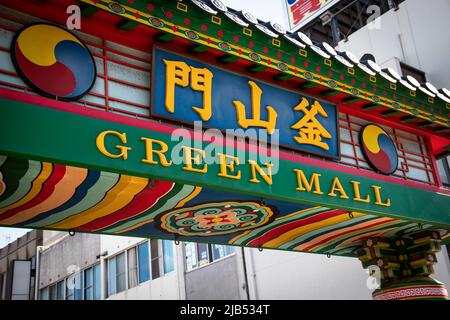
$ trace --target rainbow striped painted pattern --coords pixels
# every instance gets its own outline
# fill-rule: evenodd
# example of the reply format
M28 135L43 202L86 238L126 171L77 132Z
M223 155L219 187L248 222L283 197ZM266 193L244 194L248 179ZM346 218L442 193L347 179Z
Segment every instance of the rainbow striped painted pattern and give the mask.
M354 251L360 247L363 239L380 236L388 238L415 232L421 229L437 229L430 225L419 226L415 223L394 219L335 209L290 203L268 199L262 202L260 198L176 183L31 160L0 156L0 225L4 226L89 232L140 237L150 237L175 240L204 241L221 244L248 246L350 256L356 256Z

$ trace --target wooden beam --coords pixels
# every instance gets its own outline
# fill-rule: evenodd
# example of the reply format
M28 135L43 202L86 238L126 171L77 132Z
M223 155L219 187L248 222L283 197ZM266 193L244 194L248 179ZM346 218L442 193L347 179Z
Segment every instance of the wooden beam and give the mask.
M424 121L424 122L417 123L417 127L418 126L422 128L433 126L438 124L427 121Z
M326 89L328 90L324 90L319 93L320 95L325 96L333 96L338 94L342 92L340 92L332 89Z
M133 20L125 19L123 19L117 23L116 28L120 29L121 30L129 32L130 31L137 27L139 24L139 23Z
M319 85L313 82L305 82L300 84L299 83L298 88L303 89L311 89L316 87L319 86Z
M210 48L204 45L196 44L189 47L188 50L191 53L200 53L205 51L209 49Z
M156 41L161 42L169 42L175 38L175 35L164 32L159 32L154 38Z
M402 122L408 123L413 122L419 120L419 119L413 116L404 116L406 117L401 117L399 120Z
M268 69L266 66L257 64L253 64L253 65L247 68L247 72L254 73L260 72L265 70Z
M343 98L341 101L342 103L349 104L355 103L359 102L364 101L364 100L358 97L356 97L350 96L352 97Z
M81 9L81 16L88 19L92 17L93 15L99 11L100 11L100 9L94 6L90 5L83 4L85 5L82 5L80 9Z
M381 108L386 108L383 106L379 105L375 103L369 103L367 104L362 106L362 109L367 111L372 110L378 109Z
M403 112L396 110L391 109L389 110L383 111L381 114L384 116L389 116L387 117L392 116L402 114Z
M274 79L274 80L278 81L282 81L291 79L295 76L288 74L280 74L282 73L278 74L273 77Z
M239 59L239 57L232 55L227 54L222 56L221 56L217 58L218 61L225 64L233 62Z
M436 133L450 132L450 128L446 127L439 127L441 128L437 128L433 130ZM446 150L449 151L450 151L450 145L448 146L447 146Z

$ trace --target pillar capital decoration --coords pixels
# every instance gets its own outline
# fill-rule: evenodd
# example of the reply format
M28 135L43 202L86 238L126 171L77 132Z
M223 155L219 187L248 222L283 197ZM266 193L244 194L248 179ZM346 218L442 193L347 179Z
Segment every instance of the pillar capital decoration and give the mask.
M400 300L423 299L448 299L448 294L446 286L438 281L431 278L430 275L434 273L433 265L437 262L436 253L440 251L441 234L437 231L422 231L395 239L389 239L380 237L374 238L369 238L362 241L362 247L355 252L362 263L363 268L375 267L379 271L380 287L374 291L372 295L375 300Z

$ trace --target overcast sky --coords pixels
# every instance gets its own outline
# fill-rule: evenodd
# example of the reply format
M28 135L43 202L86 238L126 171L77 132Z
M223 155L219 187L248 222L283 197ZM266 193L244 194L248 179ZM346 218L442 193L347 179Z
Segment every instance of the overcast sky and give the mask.
M271 21L278 22L287 28L286 9L285 0L222 0L223 3L229 7L238 10L246 10L253 14L255 17L265 21ZM0 226L0 248L4 247L9 242L13 241L30 230L26 229L2 228Z

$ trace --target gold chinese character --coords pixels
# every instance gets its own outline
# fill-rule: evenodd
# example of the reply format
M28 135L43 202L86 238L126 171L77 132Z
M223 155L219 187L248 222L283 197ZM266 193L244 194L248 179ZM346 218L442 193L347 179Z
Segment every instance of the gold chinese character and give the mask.
M199 115L203 121L207 121L211 118L212 112L212 81L213 75L211 71L205 68L197 68L188 66L185 62L179 61L172 61L164 59L163 60L166 66L166 88L165 105L167 110L171 113L173 113L175 108L175 86L187 87L190 84L191 89L198 91L203 93L203 107L191 106Z
M302 111L304 114L303 118L301 119L295 124L290 127L293 129L298 130L299 137L296 136L292 138L298 143L301 144L308 144L316 146L321 148L325 150L329 150L329 145L322 141L323 138L331 138L330 134L322 125L316 118L317 113L323 117L329 117L325 111L318 101L316 101L311 105L310 109L306 109L310 104L306 98L302 98L302 100L295 108L294 106L294 111Z
M271 135L274 131L276 125L277 113L272 106L265 106L268 114L268 121L261 120L260 109L261 111L261 99L262 91L255 82L251 81L247 81L251 89L252 111L252 118L248 119L246 115L245 105L241 102L236 100L232 101L235 106L237 113L238 124L243 128L248 128L249 126L253 126L266 128L267 132Z

